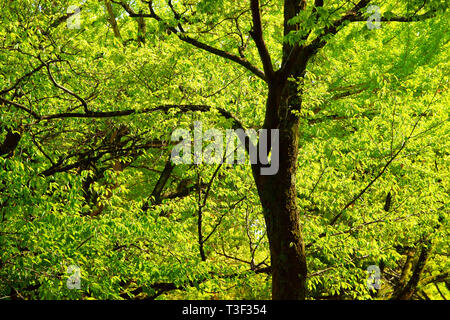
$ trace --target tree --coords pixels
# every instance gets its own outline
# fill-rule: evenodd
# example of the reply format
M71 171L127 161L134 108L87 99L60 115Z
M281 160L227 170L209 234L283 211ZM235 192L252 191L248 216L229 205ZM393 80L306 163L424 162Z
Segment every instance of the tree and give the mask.
M323 266L326 273L337 262L352 257L349 265L357 265L364 272L365 263L355 250L347 248L338 254L316 251L334 236L351 235L366 226L404 221L405 217L387 216L396 197L410 197L412 190L401 195L402 167L391 168L409 147L413 152L426 143L426 133L444 132L446 85L446 4L442 1L409 1L400 5L391 0L380 4L382 29L367 29L372 1L266 1L251 0L241 3L221 0L181 1L110 1L80 4L84 28L67 30L63 23L80 13L61 14L68 3L24 1L8 4L5 26L0 36L4 38L1 54L5 61L0 101L7 110L3 119L6 135L1 150L10 158L24 133L28 138L27 152L32 160L30 148L37 149L43 156L35 169L49 187L57 173L76 172L75 176L64 176L73 190L82 190L83 202L74 194L75 209L88 217L99 216L107 206L114 207L114 190L121 187L120 172L144 164L145 157L156 161L159 150L169 148L163 133L150 126L161 120L168 128L176 123L189 125L192 112L218 114L214 121L225 127L279 129L279 171L273 176L260 175L261 162L251 165L251 171L264 218L270 254L270 267L254 261L257 246L248 235L252 257L250 267L256 274L271 272L273 299L304 299L308 297L308 264ZM220 201L222 190L218 187L210 193L222 167L217 166L205 183L198 168L186 168L191 177L180 181L174 190L163 192L177 169L164 155L160 174L142 205L132 204L145 212L164 206L163 200L195 196L199 252L202 261L207 261L206 245L216 233L228 211L220 213L206 233L204 223L207 201L211 196ZM347 213L383 179L386 188L391 184L382 211L375 211L368 221L363 208ZM412 228L435 227L436 216L445 201L444 186L439 186L434 200L430 202L426 223L415 219ZM329 168L342 168L343 176L325 177L336 193L357 190L350 196L330 196L325 189L321 195L327 200L313 199L313 194ZM412 276L401 294L412 298L430 253L423 248ZM299 189L297 179L304 190L309 169L304 166L309 159L320 164L313 172L316 180L307 196ZM430 144L431 153L423 156L424 168L433 155L449 156L434 139ZM377 236L370 232L354 240L354 245L368 239L386 237L397 229L387 228ZM157 295L180 288L178 284L156 284L150 287ZM345 283L331 293L363 290L354 283ZM35 203L37 195L17 195L15 202ZM392 52L383 57L372 57L378 45ZM412 112L403 105L417 99L421 93L423 98ZM51 136L53 131L73 131L73 138ZM416 229L415 237L404 242L429 243ZM332 123L344 119L350 127L336 131ZM241 120L230 110L233 104L246 106L239 113ZM108 30L108 23L113 33L100 45L94 46ZM245 84L245 95L233 94L239 89L238 80ZM48 202L57 205L56 195L47 190ZM167 217L175 209L168 207L157 215ZM402 137L395 141L394 130L406 130ZM229 210L241 204L240 197L231 197L234 201ZM379 194L373 193L367 201L373 206ZM314 155L314 139L320 140L318 154ZM441 104L434 113L429 110L437 100ZM424 82L425 73L433 71L435 76ZM55 150L51 156L43 149L43 144ZM309 228L309 243L305 243L304 228ZM413 32L429 34L411 40ZM325 136L314 128L324 124ZM314 212L314 218L307 222L307 211ZM15 71L14 64L21 65L22 73ZM4 195L14 195L13 190L3 190ZM344 101L352 104L356 110L349 110ZM447 220L439 213L440 224ZM391 262L400 258L384 257ZM77 119L84 120L78 129ZM385 240L378 239L381 249ZM377 141L384 146L377 150ZM118 243L114 250L124 248ZM404 48L396 49L404 41ZM12 201L8 197L3 206ZM390 104L403 106L389 108Z

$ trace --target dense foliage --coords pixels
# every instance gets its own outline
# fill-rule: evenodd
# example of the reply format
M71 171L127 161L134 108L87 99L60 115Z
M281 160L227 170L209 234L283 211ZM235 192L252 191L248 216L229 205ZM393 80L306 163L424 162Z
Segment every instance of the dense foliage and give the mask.
M1 0L0 23L0 299L271 299L271 260L263 211L249 164L173 164L170 160L172 132L178 128L192 129L193 121L202 121L203 129L263 128L268 87L257 71L263 69L257 46L250 35L254 31L249 1L218 0L138 1L73 1ZM368 29L366 5L359 10L363 18L344 20L308 62L304 76L289 80L297 86L300 99L296 185L298 213L303 232L308 271L306 299L386 299L391 298L442 299L449 296L448 226L449 178L449 20L445 1L400 1L382 0L369 3L379 5L382 16L380 28ZM301 26L283 37L283 0L267 0L260 3L265 42L275 67L281 67L283 42L307 45L354 6L349 0L307 1L306 7L288 23ZM382 280L380 291L367 289L367 267L373 265L380 266ZM66 284L71 264L80 268L81 289L69 289ZM66 9L72 4L81 8L79 15ZM257 69L250 71L247 62Z

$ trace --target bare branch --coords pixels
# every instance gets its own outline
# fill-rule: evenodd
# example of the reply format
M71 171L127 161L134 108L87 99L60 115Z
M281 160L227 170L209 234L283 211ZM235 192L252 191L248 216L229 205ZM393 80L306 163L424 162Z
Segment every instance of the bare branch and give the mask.
M0 102L4 103L2 104L7 104L13 106L26 112L34 117L35 119L40 120L41 117L36 113L27 107L21 104L11 101L8 100L1 97L0 98Z
M82 105L86 114L92 113L90 112L88 108L87 102L81 97L80 96L69 89L57 83L52 74L50 69L50 65L49 63L45 63L45 66L47 70L49 77L53 84L58 88L62 90L70 95L74 97L81 102ZM42 60L40 61L43 63L44 63Z
M196 47L203 50L234 62L239 64L247 69L263 80L266 80L266 76L263 71L258 68L245 59L233 54L209 45L191 37L185 34L182 27L178 30L172 27L168 27L169 31L177 35L179 39ZM151 0L148 2L149 6L150 13L138 13L134 12L130 6L123 1L118 2L114 1L112 2L119 4L123 7L130 17L135 17L152 18L160 22L164 20L154 11Z
M252 15L253 27L250 33L258 49L259 54L264 68L264 71L267 77L270 78L272 77L274 72L272 63L270 55L264 41L262 27L261 16L260 11L259 0L250 0L250 4Z

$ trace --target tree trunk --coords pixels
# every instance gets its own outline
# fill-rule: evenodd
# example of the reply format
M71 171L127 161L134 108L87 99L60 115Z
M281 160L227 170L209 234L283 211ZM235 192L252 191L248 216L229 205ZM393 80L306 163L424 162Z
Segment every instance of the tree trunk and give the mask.
M286 41L283 44L282 67L277 71L273 72L269 53L265 48L262 37L262 32L258 26L260 23L258 15L252 7L254 28L253 35L261 57L268 86L268 95L264 125L264 129L279 129L279 170L274 176L261 176L257 165L252 167L253 172L264 214L271 255L272 277L272 299L294 300L305 299L307 270L305 248L299 221L299 216L296 201L296 186L295 182L298 150L298 142L299 112L301 108L301 98L297 83L288 79L298 79L303 78L307 63L313 52L297 45L293 45ZM296 30L298 26L289 21L306 8L306 0L284 0L284 36Z
M253 170L264 214L270 248L272 272L272 299L279 300L293 300L304 299L306 295L306 280L307 272L305 248L299 221L299 215L296 202L296 186L295 182L298 148L298 132L299 118L290 111L295 109L299 110L301 103L300 98L297 93L297 87L293 82L286 85L281 85L269 88L269 94L267 102L265 128L279 129L279 169L276 175L270 176L261 176L257 170Z
M277 175L271 177L267 177L263 186L261 186L260 196L264 212L270 248L272 272L272 299L304 299L306 292L305 284L307 272L306 262L305 249L299 222L299 217L296 203L295 180L295 168L289 164L295 164L293 157L284 157L284 153L280 153L280 169ZM296 141L287 138L283 147L280 140L280 149L284 147L293 150L296 146Z
M403 287L399 288L397 292L396 291L391 299L398 300L410 300L416 292L421 278L423 274L426 265L433 249L432 242L428 239L422 246L418 260L416 263L415 267L410 279Z

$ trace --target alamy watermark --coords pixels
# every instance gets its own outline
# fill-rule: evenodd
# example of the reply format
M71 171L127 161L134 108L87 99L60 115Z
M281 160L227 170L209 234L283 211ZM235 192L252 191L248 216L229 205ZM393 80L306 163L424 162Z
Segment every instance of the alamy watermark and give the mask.
M370 30L375 29L380 29L381 27L381 21L380 23L381 17L381 12L379 7L375 5L370 5L367 9L367 13L371 14L367 20L367 26Z
M367 288L370 290L379 290L381 287L381 273L380 268L376 265L370 265L367 269Z
M70 5L67 9L66 13L71 15L67 19L67 29L81 29L81 18L80 14L81 10L78 6L74 5ZM372 30L373 29L377 29L381 28L381 14L380 7L376 5L371 5L367 7L367 13L371 14L367 20L367 27Z
M67 8L67 14L71 14L70 15L67 19L67 28L70 29L80 29L81 27L81 20L80 13L81 11L79 7L75 5L72 5Z
M171 156L171 160L176 164L199 164L203 163L210 164L216 163L241 164L245 164L246 154L247 150L250 164L261 164L260 175L274 175L278 172L279 166L279 129L261 129L257 132L253 129L244 130L240 129L233 130L227 128L225 135L226 146L224 151L224 132L217 129L209 129L203 132L202 127L202 122L194 121L194 135L192 140L191 130L177 128L171 135L171 140L180 142L172 149ZM203 143L208 141L212 142L203 149ZM194 149L192 154L192 144Z
M70 275L66 281L66 285L69 290L76 289L81 289L81 270L79 266L75 265L71 265L68 267L66 272Z

